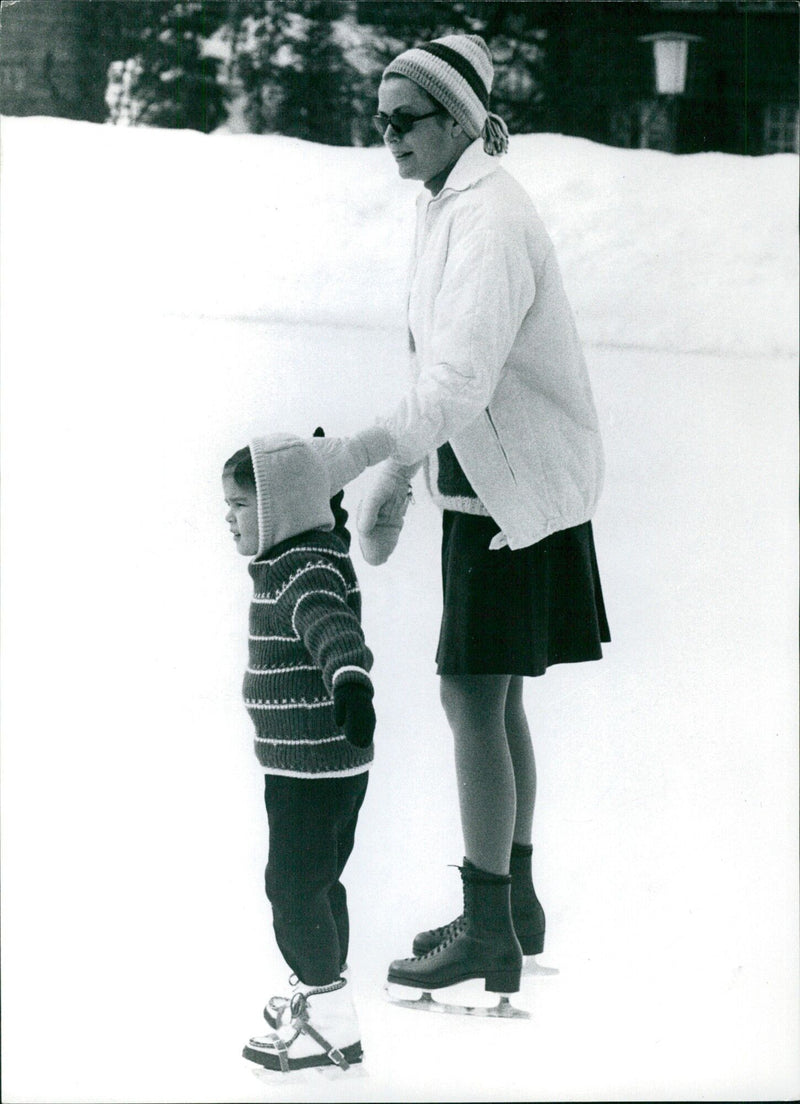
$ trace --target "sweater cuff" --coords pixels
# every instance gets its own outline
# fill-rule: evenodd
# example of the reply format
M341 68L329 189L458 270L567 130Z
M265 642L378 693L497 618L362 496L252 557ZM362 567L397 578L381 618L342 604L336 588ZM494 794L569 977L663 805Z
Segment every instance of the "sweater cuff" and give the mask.
M334 673L331 684L334 691L338 684L349 682L356 682L364 686L371 694L375 694L372 682L368 673L365 669L354 665L347 665L340 668Z

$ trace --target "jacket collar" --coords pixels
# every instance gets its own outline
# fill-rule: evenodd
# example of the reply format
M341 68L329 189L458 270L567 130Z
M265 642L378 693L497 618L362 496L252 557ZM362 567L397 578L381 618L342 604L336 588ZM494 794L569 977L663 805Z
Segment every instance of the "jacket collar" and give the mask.
M420 197L422 202L433 202L441 197L448 191L465 191L498 168L497 158L490 156L484 151L482 138L477 138L468 146L454 166L437 196L432 197L424 190Z

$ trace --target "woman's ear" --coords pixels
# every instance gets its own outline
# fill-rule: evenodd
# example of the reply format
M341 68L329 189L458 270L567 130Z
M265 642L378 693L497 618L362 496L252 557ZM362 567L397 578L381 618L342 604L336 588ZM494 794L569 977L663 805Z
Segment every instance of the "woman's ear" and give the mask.
M453 137L459 137L465 134L463 126L454 118L450 116L450 132Z
M449 140L452 144L453 148L460 153L468 147L472 141L463 125L451 117L446 128Z

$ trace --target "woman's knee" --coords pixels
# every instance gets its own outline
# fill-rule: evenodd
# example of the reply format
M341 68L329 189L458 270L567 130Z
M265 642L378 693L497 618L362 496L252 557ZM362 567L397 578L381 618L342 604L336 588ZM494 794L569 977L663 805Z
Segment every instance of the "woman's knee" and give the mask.
M510 676L480 675L440 676L440 700L452 729L457 729L471 726L490 727L503 727L506 694Z
M476 695L472 679L468 676L440 676L440 700L451 728L457 730L464 727L471 719L475 720L476 712Z
M460 701L461 693L458 684L458 680L451 676L441 676L439 681L440 695L440 701L446 715L451 724L455 715L461 708Z
M515 676L510 679L505 705L505 724L508 732L522 732L527 733L528 728L523 699L523 677Z

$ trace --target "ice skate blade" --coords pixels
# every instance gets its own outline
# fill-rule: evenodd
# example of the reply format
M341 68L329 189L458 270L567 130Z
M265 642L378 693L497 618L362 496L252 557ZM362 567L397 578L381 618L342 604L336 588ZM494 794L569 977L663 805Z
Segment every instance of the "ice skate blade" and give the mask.
M522 971L523 976L534 976L541 977L558 975L560 971L558 968L545 965L532 958L524 960Z
M319 1084L320 1080L333 1083L345 1078L349 1080L366 1078L369 1074L363 1063L351 1064L346 1071L334 1065L320 1066L291 1070L286 1073L251 1063L249 1068L252 1075L258 1082L273 1089L280 1085L281 1101L293 1100L306 1101L310 1098L306 1094L309 1088Z
M486 1017L506 1019L530 1019L530 1013L511 1004L508 995L499 995L498 1003L492 1006L474 1005L464 1005L440 1001L432 997L431 992L424 990L411 990L420 994L417 998L396 996L394 992L388 984L383 988L390 1002L399 1006L422 1011L480 1017Z

